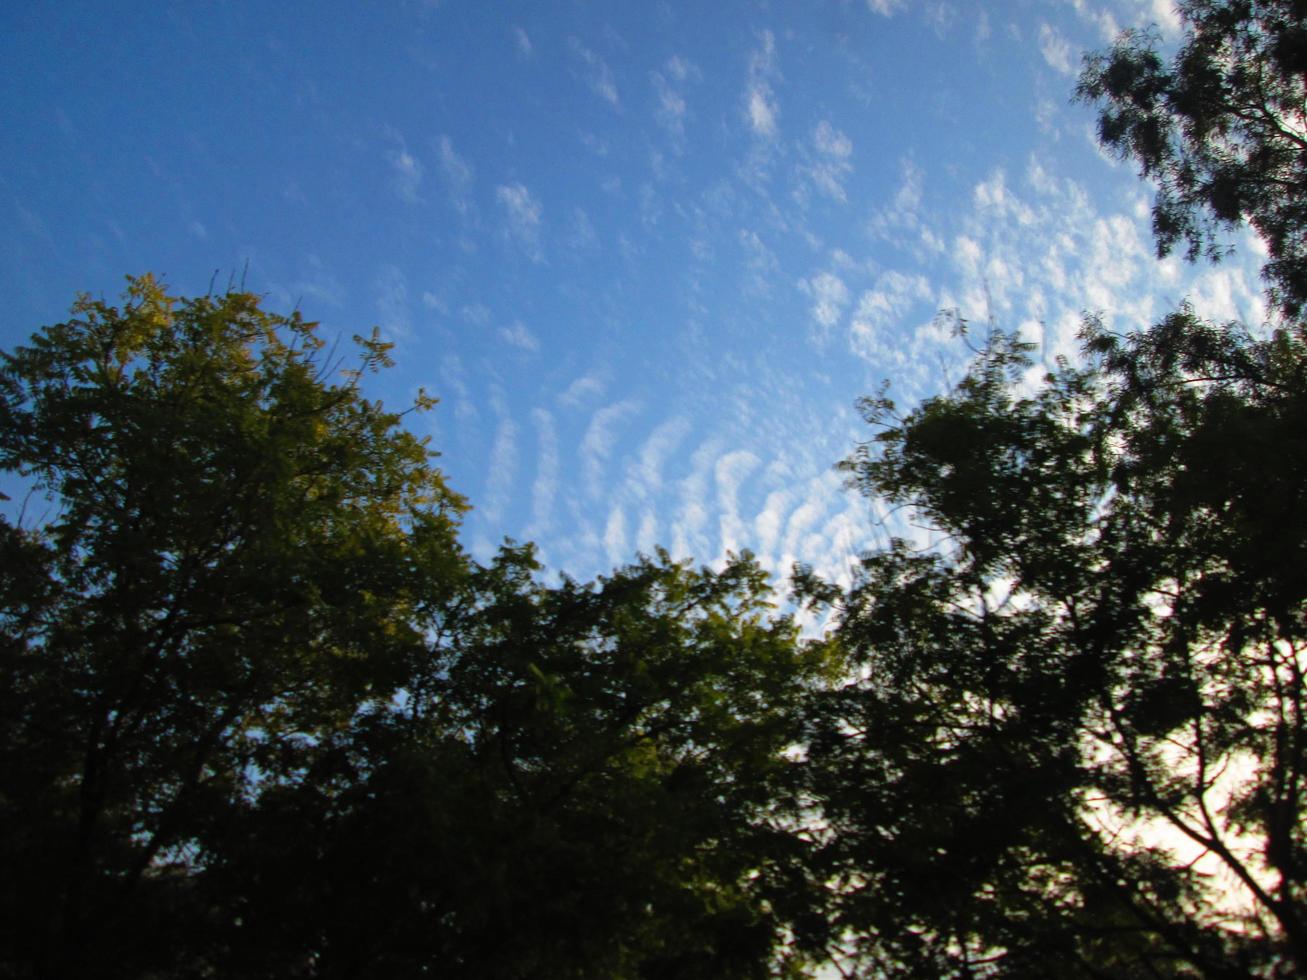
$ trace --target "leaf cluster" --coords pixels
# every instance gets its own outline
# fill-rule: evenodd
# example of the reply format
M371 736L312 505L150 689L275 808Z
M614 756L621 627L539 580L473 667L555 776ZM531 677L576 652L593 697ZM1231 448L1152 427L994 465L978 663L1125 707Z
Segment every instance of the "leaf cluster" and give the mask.
M353 369L325 357L312 323L269 313L248 293L179 300L149 277L131 280L121 307L83 297L68 320L0 359L0 469L19 474L53 502L43 519L0 522L0 849L3 976L755 977L798 969L803 956L786 946L786 907L794 905L800 845L782 803L803 693L829 673L827 649L800 641L792 621L771 613L766 575L745 555L716 572L675 563L662 553L590 584L544 584L531 548L507 545L488 566L470 561L456 541L464 500L448 488L428 446L361 390L365 374L388 366L388 345L360 337Z
M922 514L944 544L923 552L902 541L863 559L858 580L846 593L810 586L805 598L835 607L834 637L860 673L841 689L813 695L809 717L808 787L825 828L815 860L829 884L829 942L860 968L891 975L1026 976L1055 968L1074 976L1273 976L1303 959L1307 717L1303 716L1307 594L1298 566L1307 543L1305 344L1287 331L1259 341L1232 325L1217 328L1183 309L1146 332L1121 339L1088 322L1085 367L1060 366L1030 392L1023 344L996 332L962 383L901 417L884 395L863 407L881 431L843 464L854 486Z
M1266 242L1270 257L1263 270L1276 305L1292 319L1307 301L1307 86L1307 7L1301 0L1187 0L1178 6L1187 29L1181 46L1168 63L1159 51L1159 39L1154 32L1126 32L1111 51L1087 58L1077 91L1080 98L1099 107L1099 139L1103 146L1138 163L1142 175L1158 184L1152 219L1160 255L1183 243L1191 259L1202 253L1218 258L1223 252L1215 232L1249 222Z

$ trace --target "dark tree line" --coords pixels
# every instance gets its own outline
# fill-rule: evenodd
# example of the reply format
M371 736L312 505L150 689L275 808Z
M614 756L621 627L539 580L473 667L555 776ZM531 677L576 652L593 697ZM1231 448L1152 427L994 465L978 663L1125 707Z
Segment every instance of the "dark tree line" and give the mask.
M1 973L12 976L469 976L757 976L788 961L771 893L784 891L796 850L774 782L798 736L800 700L829 670L824 647L800 644L789 620L766 616L766 578L744 558L714 574L656 556L592 584L541 585L530 547L507 547L484 568L460 552L455 533L464 502L447 487L426 446L360 390L361 374L386 366L386 345L360 339L359 366L337 382L309 323L266 313L245 293L176 301L148 277L133 281L123 307L83 299L68 322L45 330L0 368L0 462L57 494L58 510L40 523L2 525L0 577L4 630L0 757L0 915L6 923Z
M469 559L456 540L463 503L398 414L365 397L366 375L389 365L386 344L360 337L348 371L325 354L310 322L271 314L244 292L179 300L148 276L133 280L121 306L82 298L71 316L0 359L0 465L53 497L51 510L0 524L0 977L763 977L831 970L862 977L1288 977L1307 972L1307 349L1305 248L1307 8L1300 0L1182 2L1187 37L1168 61L1142 33L1087 61L1078 93L1100 111L1100 137L1156 181L1158 247L1220 252L1218 234L1246 220L1267 240L1274 323L1211 325L1183 307L1152 327L1119 337L1088 320L1082 358L1028 387L1029 348L995 330L960 385L903 413L883 393L860 406L876 433L842 464L856 490L911 508L943 534L943 546L923 553L902 542L864 557L848 591L799 573L794 600L833 613L826 636L803 640L747 555L716 573L654 555L590 583L545 584L529 546L507 545L485 566Z

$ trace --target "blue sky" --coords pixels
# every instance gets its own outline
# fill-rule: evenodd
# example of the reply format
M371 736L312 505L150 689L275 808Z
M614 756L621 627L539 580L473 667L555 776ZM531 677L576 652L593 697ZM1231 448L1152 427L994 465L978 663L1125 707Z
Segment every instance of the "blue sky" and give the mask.
M480 558L505 537L536 540L549 567L586 578L660 545L707 563L746 547L778 574L802 560L839 579L856 553L887 538L878 507L842 489L832 465L868 434L852 404L886 378L907 405L959 377L967 349L936 316L943 309L1024 332L1046 361L1071 352L1083 310L1101 311L1117 329L1143 326L1185 298L1213 317L1262 321L1257 242L1244 238L1237 259L1214 268L1155 261L1148 229L1148 188L1094 147L1091 110L1070 102L1082 50L1104 48L1120 28L1150 24L1175 32L1170 0L641 2L77 3L8 4L0 15L0 289L0 348L64 317L78 291L116 297L125 274L152 271L186 295L235 276L281 311L297 306L330 337L380 329L395 345L396 369L374 382L371 393L399 406L423 386L442 402L412 425L430 436L453 485L473 501L463 541Z

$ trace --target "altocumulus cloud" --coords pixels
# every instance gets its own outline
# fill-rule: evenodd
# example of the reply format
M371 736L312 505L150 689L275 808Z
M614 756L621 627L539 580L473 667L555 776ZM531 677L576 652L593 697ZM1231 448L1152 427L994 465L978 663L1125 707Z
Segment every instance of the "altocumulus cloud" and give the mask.
M772 95L771 80L776 75L775 58L775 38L769 30L761 34L761 44L750 58L749 75L745 96L745 111L750 126L754 133L766 139L776 135L779 110Z
M418 159L405 148L401 148L388 154L392 166L394 187L399 197L409 203L416 203L420 201L419 192L424 170Z
M811 314L814 320L825 330L833 327L839 322L844 308L850 302L850 294L846 285L840 277L831 272L822 272L810 279L800 280L800 286L813 300Z
M585 80L592 91L615 108L620 108L620 100L618 90L612 74L607 64L596 54L581 43L579 39L574 37L570 39L569 46L573 53L586 67Z
M522 183L515 183L510 185L499 185L496 189L496 196L506 215L508 234L534 262L543 261L540 239L543 209L540 203Z
M539 341L529 329L518 320L510 326L501 328L499 332L501 339L510 346L532 353L539 351L540 347Z

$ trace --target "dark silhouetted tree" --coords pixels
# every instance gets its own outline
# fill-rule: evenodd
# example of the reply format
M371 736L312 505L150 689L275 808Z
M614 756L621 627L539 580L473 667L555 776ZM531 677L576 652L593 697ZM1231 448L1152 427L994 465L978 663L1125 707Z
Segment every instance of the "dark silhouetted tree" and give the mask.
M882 431L845 464L858 488L911 508L947 537L939 549L917 552L904 543L865 559L857 585L846 594L809 580L804 594L837 609L836 637L859 668L859 681L814 699L809 752L811 790L824 818L819 875L832 882L832 933L879 972L907 976L1204 976L1290 975L1307 965L1307 723L1303 672L1307 665L1307 579L1298 567L1307 548L1307 355L1301 335L1256 340L1230 327L1214 329L1182 311L1144 334L1123 339L1089 328L1085 368L1060 367L1037 392L1022 387L1028 363L1023 345L997 333L959 387L900 418L886 398L864 402L866 417Z
M1082 366L1063 363L1032 387L1027 345L995 331L960 385L901 416L887 397L866 399L860 407L879 433L843 464L854 487L917 514L940 535L937 548L915 549L905 542L866 557L851 591L801 578L800 596L835 611L833 637L856 666L854 682L813 696L806 768L820 847L811 874L828 884L827 938L854 968L875 976L1286 977L1307 973L1307 489L1307 326L1299 319L1307 291L1306 7L1294 0L1181 2L1186 38L1169 66L1149 34L1127 33L1110 53L1089 59L1078 94L1101 105L1100 138L1158 182L1154 220L1160 252L1184 241L1192 258L1213 247L1215 229L1248 220L1270 248L1265 271L1281 329L1208 324L1185 307L1143 332L1118 337L1088 322Z
M1265 240L1270 256L1264 270L1275 301L1292 318L1307 301L1307 5L1301 0L1188 0L1178 5L1186 28L1183 42L1168 64L1159 52L1155 33L1127 32L1111 51L1090 58L1080 79L1079 96L1100 107L1099 134L1102 145L1138 163L1143 175L1157 181L1158 191L1153 213L1158 249L1163 254L1182 241L1191 256L1222 253L1216 232L1247 220Z

